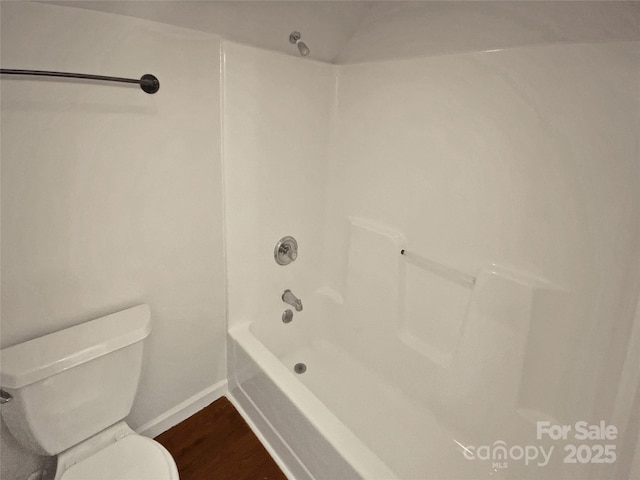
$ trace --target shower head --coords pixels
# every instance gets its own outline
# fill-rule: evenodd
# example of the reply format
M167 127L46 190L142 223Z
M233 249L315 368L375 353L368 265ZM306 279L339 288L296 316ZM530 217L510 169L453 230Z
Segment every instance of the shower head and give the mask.
M298 49L299 51L302 56L308 56L310 52L309 48L307 46L304 42L300 41L297 43Z
M305 43L301 41L301 36L300 32L295 31L290 34L289 39L290 42L297 45L299 52L302 56L309 56L310 50Z

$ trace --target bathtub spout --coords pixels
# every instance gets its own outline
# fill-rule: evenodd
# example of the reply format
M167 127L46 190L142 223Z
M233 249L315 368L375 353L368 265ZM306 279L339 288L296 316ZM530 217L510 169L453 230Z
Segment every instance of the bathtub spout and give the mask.
M283 292L282 296L282 300L286 303L294 307L297 312L299 312L303 310L303 308L301 300L296 297L289 289L288 289Z

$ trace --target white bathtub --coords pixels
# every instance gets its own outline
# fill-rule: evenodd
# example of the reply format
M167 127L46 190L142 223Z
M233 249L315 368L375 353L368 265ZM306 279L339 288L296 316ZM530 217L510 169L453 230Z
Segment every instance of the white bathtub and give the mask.
M446 267L400 255L403 236L351 218L348 263L342 287L305 288L305 283L289 282L304 301L304 311L294 314L293 322L284 325L280 318L283 306L277 290L271 291L263 312L255 321L232 323L230 330L230 387L232 395L294 477L336 480L348 478L430 480L501 478L569 478L554 471L562 466L560 454L553 458L560 463L534 467L518 460L503 465L495 454L488 458L468 458L464 453L481 446L506 444L510 446L540 445L536 438L536 419L553 419L553 413L539 411L540 392L528 374L540 361L526 356L531 330L553 317L547 312L559 312L566 299L565 291L542 278L493 266L480 270L474 277L459 274ZM300 362L308 367L304 374L296 374L293 367Z
M229 386L232 399L242 410L273 450L288 476L295 479L316 479L395 478L394 474L347 426L343 424L311 390L300 380L300 376L293 372L291 362L295 356L304 352L292 352L281 361L252 333L250 322L230 329L230 354L236 367ZM315 365L310 356L305 356L310 369L302 376L313 377Z
M472 289L465 287L459 295L466 295L465 326L454 358L449 360L407 340L403 327L384 311L355 312L336 294L319 291L309 295L303 312L294 314L294 322L283 324L276 309L258 321L233 325L229 331L230 392L233 400L253 424L291 477L297 479L396 479L419 480L505 478L563 478L555 469L563 465L551 464L540 467L512 461L507 468L490 459L465 458L465 448L504 442L510 445L540 444L535 437L535 423L538 413L518 406L516 400L521 373L515 366L523 363L522 350L530 314L545 286L492 271L482 271ZM308 367L304 374L296 374L293 367L301 361ZM489 306L485 298L493 298Z
M500 478L500 472L495 472L484 462L472 462L465 460L453 433L442 428L430 411L367 368L338 346L322 338L308 343L300 341L301 319L297 327L273 324L275 335L258 338L261 333L255 324L246 323L230 328L230 355L236 371L230 378L230 391L232 399L266 441L290 478L299 479L394 479L489 478ZM304 374L296 374L292 368L299 362L304 362L308 369ZM296 337L295 347L287 351L286 344Z

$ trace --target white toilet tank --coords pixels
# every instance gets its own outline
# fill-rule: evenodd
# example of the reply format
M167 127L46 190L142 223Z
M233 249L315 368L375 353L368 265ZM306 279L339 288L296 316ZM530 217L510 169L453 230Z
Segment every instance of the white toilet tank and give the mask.
M125 418L130 412L138 385L142 361L143 341L151 331L149 305L141 305L3 349L0 353L0 386L14 398L2 406L2 416L10 431L22 445L41 455L55 455L79 443Z

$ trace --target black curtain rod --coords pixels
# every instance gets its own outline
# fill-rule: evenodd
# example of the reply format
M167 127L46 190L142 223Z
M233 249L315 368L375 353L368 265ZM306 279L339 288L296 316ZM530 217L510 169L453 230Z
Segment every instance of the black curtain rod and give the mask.
M138 84L143 91L149 94L155 94L159 89L160 85L159 81L154 75L148 74L143 75L140 79L134 79L97 75L48 71L30 70L0 69L0 74L21 75L46 76L57 77L74 78L94 80Z

